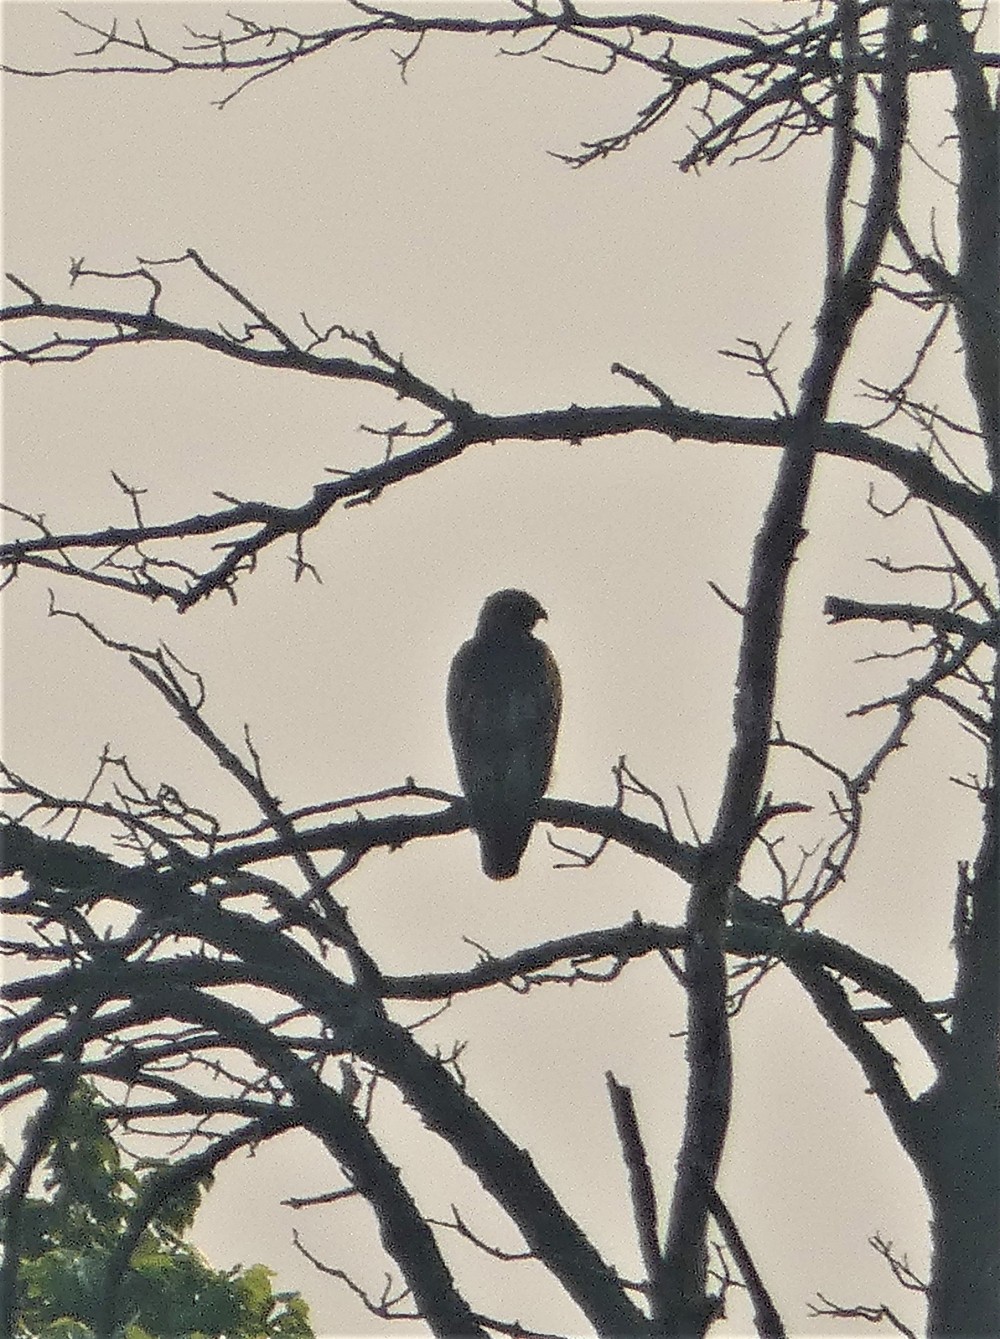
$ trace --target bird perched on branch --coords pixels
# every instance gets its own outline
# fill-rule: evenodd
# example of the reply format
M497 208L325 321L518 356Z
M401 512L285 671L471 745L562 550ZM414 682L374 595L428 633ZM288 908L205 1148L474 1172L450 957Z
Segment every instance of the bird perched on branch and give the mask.
M549 648L531 633L536 623L548 616L538 601L525 591L506 589L494 593L484 602L474 636L462 645L452 662L447 691L447 717L459 778L469 807L470 825L480 840L482 870L490 879L500 880L515 876L550 776L561 707L561 687L558 669Z

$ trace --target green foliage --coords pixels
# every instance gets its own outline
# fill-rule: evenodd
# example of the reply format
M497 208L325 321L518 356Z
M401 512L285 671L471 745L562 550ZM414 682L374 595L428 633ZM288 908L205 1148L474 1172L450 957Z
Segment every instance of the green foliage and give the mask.
M27 1197L23 1208L19 1295L22 1310L13 1339L94 1339L108 1261L143 1193L150 1190L161 1164L147 1162L134 1170L126 1166L111 1134L105 1108L93 1085L79 1083L62 1112L41 1170L44 1197ZM120 1282L116 1339L315 1339L306 1302L296 1293L273 1293L273 1272L262 1264L217 1272L182 1236L192 1223L211 1176L207 1174L161 1201L144 1230ZM0 1222L6 1223L8 1196L0 1193Z

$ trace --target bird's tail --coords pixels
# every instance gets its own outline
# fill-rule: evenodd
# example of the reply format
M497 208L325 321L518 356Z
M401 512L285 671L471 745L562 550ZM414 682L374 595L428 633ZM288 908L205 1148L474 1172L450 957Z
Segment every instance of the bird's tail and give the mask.
M530 822L526 827L479 834L482 867L484 872L490 879L498 881L507 879L516 875L531 832Z

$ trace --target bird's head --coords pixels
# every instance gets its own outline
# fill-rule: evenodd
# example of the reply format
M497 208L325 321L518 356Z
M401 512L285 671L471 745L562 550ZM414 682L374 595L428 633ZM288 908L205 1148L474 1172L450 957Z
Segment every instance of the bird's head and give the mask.
M478 629L480 633L494 634L504 632L530 633L536 622L547 618L546 611L536 599L525 591L514 589L504 589L491 594L484 603L479 618Z

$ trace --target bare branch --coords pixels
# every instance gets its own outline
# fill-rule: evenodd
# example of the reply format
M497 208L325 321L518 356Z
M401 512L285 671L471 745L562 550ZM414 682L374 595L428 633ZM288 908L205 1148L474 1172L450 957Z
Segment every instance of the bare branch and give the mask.
M609 1070L605 1075L619 1142L629 1177L634 1219L651 1296L652 1318L655 1322L662 1318L668 1299L663 1296L662 1260L659 1242L658 1212L653 1181L639 1127L631 1090L618 1082Z

